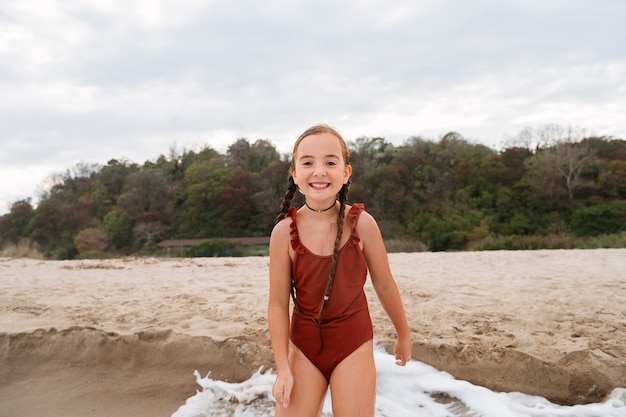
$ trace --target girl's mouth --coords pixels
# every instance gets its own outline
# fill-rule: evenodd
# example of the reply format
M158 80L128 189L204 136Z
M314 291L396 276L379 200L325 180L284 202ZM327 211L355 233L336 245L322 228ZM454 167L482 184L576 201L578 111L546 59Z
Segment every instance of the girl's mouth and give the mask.
M309 183L310 187L316 189L324 189L329 187L331 185L328 183Z

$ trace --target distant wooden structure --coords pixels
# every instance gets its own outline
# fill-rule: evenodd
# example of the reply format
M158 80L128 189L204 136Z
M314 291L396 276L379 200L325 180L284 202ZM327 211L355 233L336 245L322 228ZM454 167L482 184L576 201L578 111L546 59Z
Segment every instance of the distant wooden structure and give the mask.
M180 255L184 254L185 249L200 244L218 239L223 240L227 240L239 244L243 248L245 253L249 255L267 255L269 252L269 248L270 236L265 237L246 237L224 238L185 239L168 239L157 243L157 247L168 250L167 251L169 257L174 251L176 255Z
M162 248L185 247L189 247L214 240L215 238L207 238L203 239L176 239L164 240L158 243L157 246ZM240 237L236 238L216 238L227 240L238 243L243 246L260 246L269 245L270 237Z

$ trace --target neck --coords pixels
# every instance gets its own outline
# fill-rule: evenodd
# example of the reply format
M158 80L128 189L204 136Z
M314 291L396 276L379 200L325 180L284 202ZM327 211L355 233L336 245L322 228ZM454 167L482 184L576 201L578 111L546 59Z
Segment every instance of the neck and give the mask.
M306 207L312 211L319 213L325 212L331 209L336 206L336 201L334 201L330 207L322 209L317 209L310 206L309 206L307 202L305 202Z

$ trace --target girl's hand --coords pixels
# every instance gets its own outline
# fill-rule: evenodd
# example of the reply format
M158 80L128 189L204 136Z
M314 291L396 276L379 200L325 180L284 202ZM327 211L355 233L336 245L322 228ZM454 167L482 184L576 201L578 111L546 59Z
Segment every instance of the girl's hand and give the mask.
M283 371L278 373L272 392L273 397L275 398L278 404L282 405L282 407L286 408L288 407L292 390L294 381L291 372L287 372Z
M409 338L405 338L403 339L398 339L395 344L394 349L395 357L396 361L396 365L400 366L404 366L411 358L412 346L411 342Z

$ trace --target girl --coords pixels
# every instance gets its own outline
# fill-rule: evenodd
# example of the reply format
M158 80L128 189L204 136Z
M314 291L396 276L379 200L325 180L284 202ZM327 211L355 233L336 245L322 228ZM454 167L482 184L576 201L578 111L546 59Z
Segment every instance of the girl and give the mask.
M295 142L290 170L289 185L270 242L270 289L268 311L269 331L278 374L272 393L277 402L275 416L320 416L327 388L331 391L333 415L337 417L374 416L376 385L376 374L373 353L373 330L363 287L369 270L373 286L382 305L394 325L398 338L394 348L397 365L404 366L410 358L412 346L407 322L399 292L390 270L381 234L375 221L360 204L346 205L352 170L346 143L337 131L325 125L308 128ZM296 189L304 195L306 204L298 209L290 207ZM290 295L295 304L290 324L289 315Z

